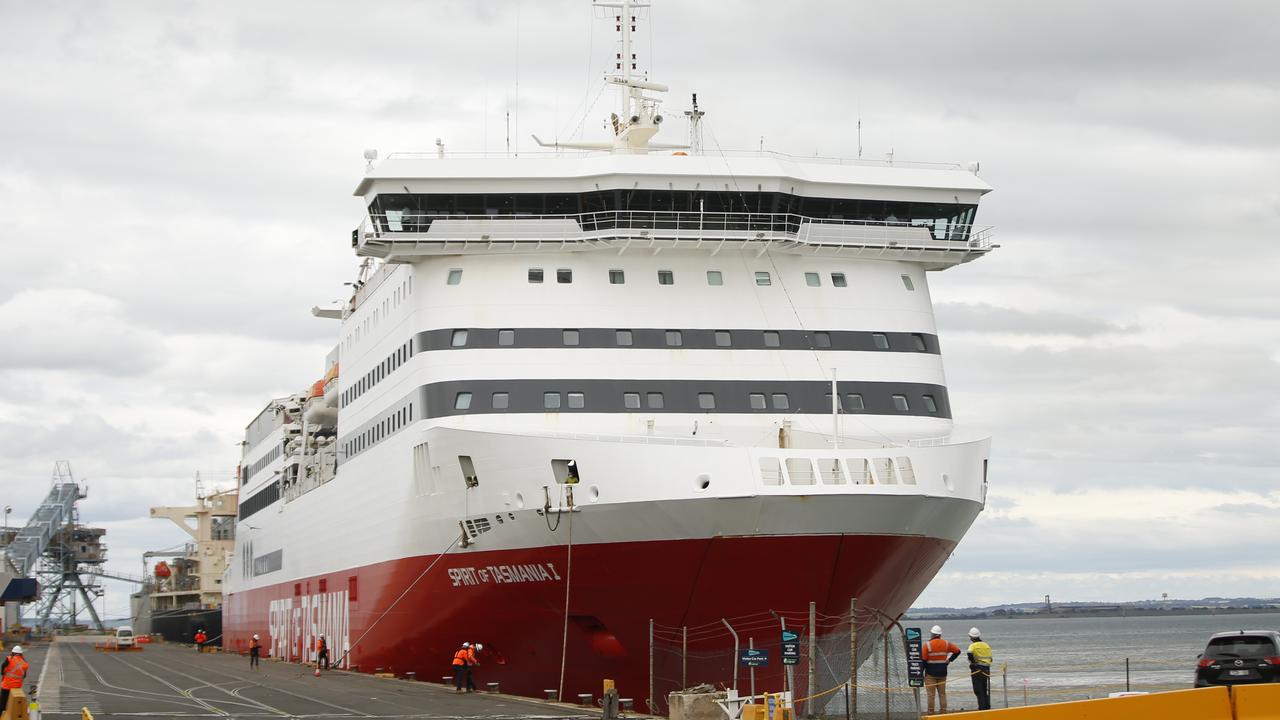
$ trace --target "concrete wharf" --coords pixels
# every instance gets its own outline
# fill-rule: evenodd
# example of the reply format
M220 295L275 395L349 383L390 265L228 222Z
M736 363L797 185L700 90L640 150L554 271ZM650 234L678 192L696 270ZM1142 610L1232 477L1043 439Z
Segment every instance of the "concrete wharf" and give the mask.
M408 681L334 670L315 677L313 667L262 659L259 669L251 670L248 657L218 653L197 653L191 646L165 643L148 644L139 652L102 652L92 645L105 639L100 637L76 637L29 645L26 656L31 665L27 685L36 684L42 719L81 718L82 709L87 708L96 720L119 718L409 718L491 720L583 720L600 717L600 710L495 693L458 694L442 684L439 677ZM449 658L442 659L442 677L447 672ZM477 679L484 688L482 672Z

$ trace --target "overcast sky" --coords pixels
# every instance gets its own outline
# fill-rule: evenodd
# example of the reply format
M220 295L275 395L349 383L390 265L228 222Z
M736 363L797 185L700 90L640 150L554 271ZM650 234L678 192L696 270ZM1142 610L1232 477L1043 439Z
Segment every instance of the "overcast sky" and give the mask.
M706 112L707 147L855 157L857 116L862 116L864 157L981 162L981 175L996 188L980 208L977 222L996 225L997 253L931 277L950 394L958 422L988 427L994 436L989 506L919 603L963 605L1039 599L1126 600L1161 596L1280 595L1280 488L1280 43L1280 2L1023 2L660 2L636 43L641 63L671 87L663 140L684 139L679 114L694 91ZM188 501L197 471L212 485L230 485L243 428L269 397L300 390L319 374L337 325L309 317L308 308L339 298L356 265L348 241L363 207L350 194L363 171L362 150L431 150L437 136L455 150L502 150L508 110L517 136L600 139L613 101L598 80L615 50L612 23L594 19L586 0L458 2L0 2L0 494L22 523L46 491L54 460L68 459L90 488L83 519L107 527L112 568L139 574L141 551L179 544L181 532L145 517L147 505ZM107 614L125 615L127 586L112 584Z

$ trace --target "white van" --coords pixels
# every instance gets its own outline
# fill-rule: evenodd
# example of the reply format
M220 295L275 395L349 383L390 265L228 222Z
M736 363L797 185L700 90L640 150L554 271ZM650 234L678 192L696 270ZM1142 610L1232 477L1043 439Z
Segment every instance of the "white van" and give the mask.
M115 636L115 640L117 647L131 647L135 645L135 638L133 630L130 626L121 626L116 629Z

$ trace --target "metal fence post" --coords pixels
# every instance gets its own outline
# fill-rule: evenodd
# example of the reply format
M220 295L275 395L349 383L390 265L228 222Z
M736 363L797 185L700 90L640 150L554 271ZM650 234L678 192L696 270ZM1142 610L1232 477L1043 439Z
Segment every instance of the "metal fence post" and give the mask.
M1130 680L1130 659L1126 656L1125 663L1126 687L1126 692L1131 691Z
M887 627L882 635L884 666L884 686L885 720L890 720L890 674L889 669L890 655L888 637L888 629Z
M1003 690L1004 707L1009 708L1009 703L1007 691L1007 663L1002 663L1001 669Z
M858 653L856 612L857 606L857 600L854 596L850 601L850 650L851 654L850 665L850 685L851 711L852 717L856 719L858 712L857 692L858 678L858 666L857 651Z
M812 601L809 604L809 617L808 621L809 629L808 648L809 652L808 667L807 698L812 698L816 691L816 665L817 661L816 638L816 603ZM805 717L812 717L812 700L805 700Z
M756 694L755 677L755 667L752 663L749 668L750 684L750 692L753 703ZM749 637L749 648L754 650L754 641L753 637Z
M651 617L649 624L649 691L648 704L652 713L657 714L658 710L657 705L657 700L655 696L654 659L655 648L654 647L654 621Z
M681 657L682 661L681 678L682 689L688 689L687 678L687 626L682 626L682 644Z
M733 656L731 660L733 668L733 690L737 690L739 658L740 651L739 638L736 632L726 619L722 618L722 622L732 635L734 640L734 649Z

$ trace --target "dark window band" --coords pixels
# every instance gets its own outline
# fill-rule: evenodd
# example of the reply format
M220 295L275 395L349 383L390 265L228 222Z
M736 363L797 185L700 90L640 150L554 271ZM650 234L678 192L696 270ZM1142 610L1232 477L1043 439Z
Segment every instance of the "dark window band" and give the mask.
M239 518L243 520L264 509L280 499L280 488L278 482L271 482L261 490L239 504Z
M723 330L658 328L518 328L511 330L492 328L465 328L465 345L455 345L455 333L462 329L449 328L420 332L415 335L415 351L512 348L517 349L581 348L592 349L612 348L661 349L677 346L686 349L719 349L816 350L925 353L940 355L939 339L933 334L898 332L730 329L728 345L724 343ZM576 343L566 344L566 331L576 332ZM669 333L679 333L681 340L676 346L672 344ZM628 333L629 343L619 339L620 330ZM499 332L507 333L500 341Z

